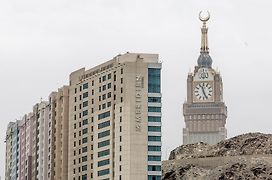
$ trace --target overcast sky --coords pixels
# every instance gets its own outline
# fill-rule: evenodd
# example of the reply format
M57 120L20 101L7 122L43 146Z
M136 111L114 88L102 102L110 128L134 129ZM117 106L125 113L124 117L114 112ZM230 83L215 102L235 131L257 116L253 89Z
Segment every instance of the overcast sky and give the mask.
M45 0L0 0L0 80L1 84L0 97L1 102L0 107L1 122L0 131L0 175L4 177L5 146L4 142L6 129L9 121L14 121L32 110L32 106L42 98L46 100L50 92L67 83L70 72L83 67L89 68L108 60L120 53L130 52L147 53L158 53L163 63L162 77L163 109L163 159L166 159L170 151L182 143L182 130L184 123L182 112L182 105L186 96L186 82L187 74L196 64L199 53L200 43L200 31L201 23L198 18L199 10L210 10L211 18L208 24L210 53L213 60L213 67L220 70L223 78L224 88L224 99L228 108L227 128L229 137L248 132L259 132L270 133L272 124L271 114L272 90L271 72L272 58L272 23L271 19L272 0L266 0L259 1L253 0L157 0Z

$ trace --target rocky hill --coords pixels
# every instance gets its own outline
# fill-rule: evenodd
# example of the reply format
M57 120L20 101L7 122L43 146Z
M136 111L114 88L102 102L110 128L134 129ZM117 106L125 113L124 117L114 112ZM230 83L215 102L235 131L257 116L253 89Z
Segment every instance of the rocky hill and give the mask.
M272 134L252 133L251 133L241 135L222 141L215 145L210 145L202 143L183 145L175 149L170 153L169 161L163 161L163 180L199 179L209 180L238 179L268 179L272 180Z

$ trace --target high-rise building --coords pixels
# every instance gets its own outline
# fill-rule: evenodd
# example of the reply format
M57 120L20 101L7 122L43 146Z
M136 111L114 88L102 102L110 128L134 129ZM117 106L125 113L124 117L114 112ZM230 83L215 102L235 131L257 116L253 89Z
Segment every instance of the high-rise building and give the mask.
M47 179L54 180L56 179L61 180L68 180L68 141L69 123L68 119L69 113L69 86L64 86L57 91L59 92L52 92L49 97L49 113L48 136L48 168Z
M15 122L10 122L8 126L6 140L6 169L5 178L7 180L30 180L31 178L31 173L32 169L31 166L32 164L31 159L32 155L31 146L32 142L31 133L31 121L32 115L31 113L29 114L24 116L22 120L18 120Z
M25 179L27 158L26 155L26 116L24 116L22 120L19 123L19 143L20 141L19 148L19 155L20 153L19 162L19 180L23 180Z
M47 180L47 171L48 149L48 133L49 113L49 104L47 101L43 101L38 104L37 131L37 174L36 178L40 180Z
M129 53L117 56L113 59L86 71L84 67L70 74L69 100L69 135L68 180L104 179L127 180L137 180L141 179L156 180L161 179L161 84L160 80L161 74L161 63L159 62L157 54L138 54Z
M5 166L5 180L11 180L11 176L13 157L13 142L14 130L16 126L16 123L14 122L10 122L8 125L6 133L6 137L5 141L6 145L6 149Z
M25 142L25 161L25 174L21 176L24 177L22 180L31 180L32 168L32 129L33 113L29 113L24 117L25 119L25 139L26 137Z
M189 144L199 142L205 142L210 144L214 144L226 138L227 134L227 131L225 127L227 115L227 108L223 100L223 87L222 78L219 72L218 72L212 68L212 60L209 54L208 41L207 33L209 29L206 27L206 23L210 17L205 18L201 17L200 13L200 19L203 23L201 30L202 34L201 41L201 48L200 55L197 62L198 64L194 69L194 73L189 73L187 79L187 100L183 106L183 112L186 126L183 130L183 144Z
M12 163L11 176L11 180L17 180L19 177L19 159L20 155L19 146L19 120L17 120L13 127L12 144Z

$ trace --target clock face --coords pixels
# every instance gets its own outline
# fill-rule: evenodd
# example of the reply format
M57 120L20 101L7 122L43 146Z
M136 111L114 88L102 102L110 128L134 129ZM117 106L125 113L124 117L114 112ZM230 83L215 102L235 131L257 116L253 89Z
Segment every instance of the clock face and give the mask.
M212 87L209 83L205 82L202 82L200 83L195 87L194 92L196 97L200 100L207 100L212 97L213 91Z

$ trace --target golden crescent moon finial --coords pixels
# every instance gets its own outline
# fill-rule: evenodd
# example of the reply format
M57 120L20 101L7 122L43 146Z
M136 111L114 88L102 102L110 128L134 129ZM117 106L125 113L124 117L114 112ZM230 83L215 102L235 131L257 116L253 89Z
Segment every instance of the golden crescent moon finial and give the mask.
M199 14L199 19L203 22L205 22L209 20L210 18L210 14L208 10L207 12L207 16L206 17L200 16L202 15L202 11L200 11Z

